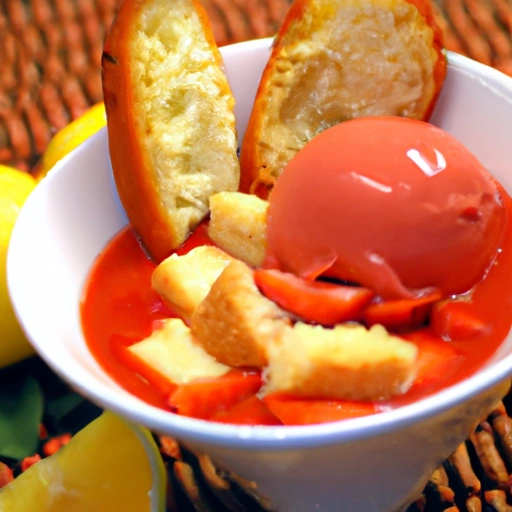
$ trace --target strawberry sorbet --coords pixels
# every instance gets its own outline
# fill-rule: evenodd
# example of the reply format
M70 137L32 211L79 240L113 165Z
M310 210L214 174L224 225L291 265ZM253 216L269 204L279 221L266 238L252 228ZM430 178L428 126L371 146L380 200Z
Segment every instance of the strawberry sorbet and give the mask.
M486 273L499 250L507 220L507 213L502 200L503 190L473 154L448 133L426 122L396 117L372 117L346 121L317 135L292 159L277 182L271 195L268 216L268 246L267 265L275 264L282 269L311 279L323 275L361 284L372 289L383 298L415 297L437 290L446 296L468 292Z

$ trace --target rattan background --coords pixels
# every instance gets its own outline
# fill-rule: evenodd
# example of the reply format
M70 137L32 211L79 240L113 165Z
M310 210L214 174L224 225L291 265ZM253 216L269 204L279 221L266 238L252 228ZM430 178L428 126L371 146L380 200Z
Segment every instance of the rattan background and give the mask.
M101 100L100 61L103 40L114 15L119 0L0 0L0 163L7 164L26 170L33 169L54 133L81 114L91 105ZM512 75L512 0L438 0L435 4L438 21L443 29L447 48L467 55ZM218 44L222 45L275 34L291 0L202 0L210 18Z
M112 20L119 0L0 0L0 164L8 164L27 171L34 169L53 134L102 98L100 72L100 62L103 40ZM507 412L512 408L501 405L434 474L425 491L409 511L435 512L439 511L496 512L512 512L512 421ZM512 0L433 0L438 21L444 32L446 47L492 66L512 76ZM212 23L217 42L221 45L273 35L284 17L290 0L202 0ZM232 505L241 498L239 494L227 499L226 484L218 482L226 500L219 509L219 499L207 500L212 491L205 491L204 468L192 457L184 458L178 448L166 455L174 491L172 497L177 499L169 509L181 512L196 510L262 510L255 505Z

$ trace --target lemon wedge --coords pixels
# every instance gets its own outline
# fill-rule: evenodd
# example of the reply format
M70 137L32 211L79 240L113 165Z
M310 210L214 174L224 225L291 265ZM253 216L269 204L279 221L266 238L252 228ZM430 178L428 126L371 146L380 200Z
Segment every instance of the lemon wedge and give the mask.
M19 212L23 204L36 185L36 181L31 175L13 168L0 165L0 317L1 321L0 354L0 368L4 367L21 360L35 353L26 339L15 317L8 294L6 279L6 262L8 246L13 228Z
M55 164L83 142L106 125L106 117L104 103L101 102L94 105L83 114L57 132L50 141L43 155L42 159L41 166L37 173L37 179L42 179Z
M164 512L165 506L166 471L156 443L148 430L125 421L111 412L104 412L101 416L89 424L72 438L70 442L55 454L36 463L0 491L0 512L88 512L96 510L103 512Z

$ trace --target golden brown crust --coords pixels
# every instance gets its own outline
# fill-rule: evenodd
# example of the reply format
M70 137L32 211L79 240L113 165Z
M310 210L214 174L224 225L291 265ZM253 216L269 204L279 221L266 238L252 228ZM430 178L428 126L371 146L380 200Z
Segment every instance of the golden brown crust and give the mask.
M200 246L193 249L186 254L181 256L174 254L167 258L157 266L152 275L152 287L163 299L166 305L179 314L188 323L196 309L208 294L212 285L225 268L234 258L215 246Z
M210 220L208 228L208 235L218 246L236 258L254 267L262 266L267 246L266 233L267 226L266 216L269 203L253 195L236 192L222 192L210 198Z
M302 146L322 130L351 118L372 115L398 115L421 119L428 118L438 96L446 71L441 33L434 19L430 4L425 0L296 0L290 9L280 30L263 74L242 146L241 157L241 192L254 192L265 198L285 165Z
M163 321L161 326L152 333L149 337L130 346L127 350L144 365L148 367L152 372L156 372L171 384L184 384L200 378L207 378L218 377L227 373L231 368L219 363L199 346L192 337L188 328L181 319L174 318Z
M281 342L270 345L268 351L269 366L266 371L267 384L266 392L283 392L301 396L354 400L374 400L387 399L405 392L412 384L416 371L415 363L417 355L416 345L390 335L379 324L368 330L360 325L339 325L332 329L298 323L281 338Z
M236 151L237 144L233 111L234 99L221 67L222 60L204 9L197 0L175 0L171 8L166 0L124 0L105 42L103 57L103 86L108 125L110 155L118 192L131 222L151 256L159 262L168 256L172 250L182 244L189 234L207 214L209 197L218 191L238 189L239 167Z
M266 351L269 344L274 342L290 323L288 316L274 303L261 295L254 283L253 272L247 265L239 261L233 261L222 273L213 285L210 292L194 313L191 323L191 331L194 338L208 353L224 364L237 367L249 366L262 367L267 363Z

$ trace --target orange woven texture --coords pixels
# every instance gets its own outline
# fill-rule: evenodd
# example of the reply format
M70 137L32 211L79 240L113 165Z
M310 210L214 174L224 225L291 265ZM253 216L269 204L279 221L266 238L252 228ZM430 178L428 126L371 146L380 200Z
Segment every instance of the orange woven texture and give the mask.
M103 41L119 0L0 0L0 163L31 171L39 160L53 134L102 98L100 76L100 60ZM444 32L447 48L467 55L512 75L512 0L436 0L435 4L438 20ZM212 22L217 42L221 45L273 35L284 17L291 0L202 0Z

